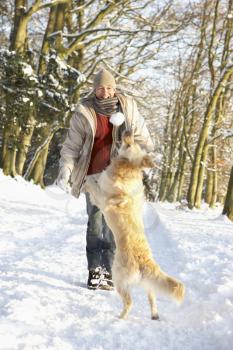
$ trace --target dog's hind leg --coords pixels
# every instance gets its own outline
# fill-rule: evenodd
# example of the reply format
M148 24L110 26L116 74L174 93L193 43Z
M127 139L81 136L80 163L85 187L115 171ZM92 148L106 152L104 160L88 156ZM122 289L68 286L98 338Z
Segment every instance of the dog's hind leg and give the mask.
M171 276L170 276L161 270L159 266L152 260L149 260L144 268L143 273L144 278L149 282L150 286L154 288L155 291L159 291L170 296L171 297L173 297L176 301L181 303L184 297L185 291L185 286L180 282Z
M154 320L159 320L158 309L157 311L156 297L154 291L150 290L147 291L148 294L148 298L151 310L151 319Z
M121 297L123 302L124 307L122 312L119 317L119 318L124 319L126 319L130 310L132 307L132 300L129 291L125 289L118 287L117 286L117 290Z

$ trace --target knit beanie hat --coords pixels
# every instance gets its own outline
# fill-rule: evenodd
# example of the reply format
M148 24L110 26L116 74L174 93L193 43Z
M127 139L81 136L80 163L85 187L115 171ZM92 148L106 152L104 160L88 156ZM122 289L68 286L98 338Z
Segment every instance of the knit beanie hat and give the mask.
M115 89L116 88L116 84L115 80L113 76L110 72L105 69L101 69L95 76L94 78L93 85L94 90L100 86L109 86Z

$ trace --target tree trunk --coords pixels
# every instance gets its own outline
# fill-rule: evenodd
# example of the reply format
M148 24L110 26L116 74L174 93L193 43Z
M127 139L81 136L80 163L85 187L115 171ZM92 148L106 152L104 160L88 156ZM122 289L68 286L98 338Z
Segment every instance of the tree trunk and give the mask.
M159 188L159 199L160 201L164 201L165 200L166 190L166 181L167 177L166 164L165 166L164 164L163 169L161 176L161 180Z
M34 113L32 112L31 112L29 117L24 124L22 128L21 132L19 136L19 143L17 155L16 160L16 168L17 174L21 175L22 176L23 175L23 171L29 149L31 145L31 140L33 135L35 123Z
M197 145L196 147L194 161L192 169L191 174L190 184L188 194L188 200L189 208L193 208L196 204L195 205L197 195L197 191L199 175L203 153L206 141L209 134L209 130L212 117L214 111L220 95L224 88L226 83L233 72L233 65L231 65L224 73L221 78L211 98L207 108L204 121Z
M215 144L214 147L212 149L212 157L213 175L213 182L212 193L210 205L211 208L214 208L217 200L218 184L218 180L217 163L217 150Z
M213 186L212 197L210 205L211 208L214 208L216 204L218 191L218 175L217 171L214 171L213 174Z
M34 128L36 123L36 119L34 114L35 113L31 111L28 118L24 124L26 125L22 130L20 137L19 148L19 152L16 159L16 167L18 175L22 175L27 155L31 142L33 136ZM38 74L44 74L46 69L45 58L46 54L48 54L50 45L49 43L48 36L50 34L54 31L56 21L57 7L55 6L50 9L50 14L46 31L42 47L41 52L38 70ZM41 175L42 170L44 163L48 156L45 153L44 156L38 157L38 169L34 169L31 173L31 178L33 178L34 182L43 186L44 186L43 181L43 174ZM35 178L32 177L34 173Z
M207 179L206 188L205 199L206 203L210 205L212 199L213 187L213 172L212 170L208 170L207 173Z
M9 175L13 177L17 175L15 163L16 159L17 150L18 138L20 130L19 126L12 121L8 122L4 129L3 138L3 148L2 159L3 171L5 175Z
M32 167L30 170L30 174L27 174L26 178L32 179L35 184L39 184L43 187L45 187L43 179L44 174L48 155L49 148L49 144L52 138L50 138L51 131L53 127L53 117L49 121L46 114L45 116L41 111L41 115L36 119L45 120L47 125L41 128L40 134L42 141L49 140L47 145L41 150ZM50 10L50 14L48 24L44 38L42 49L42 55L46 55L48 53L51 46L51 42L48 36L54 32L63 31L65 20L65 14L67 7L67 3L63 4L59 4ZM57 36L52 46L56 51L58 55L62 55L63 48L62 45L62 36ZM46 68L45 60L42 58L39 65L38 73L46 75Z
M23 168L23 164L19 167L16 163L17 157L17 153L22 146L19 141L20 137L21 130L21 120L27 118L27 110L22 111L18 111L18 108L15 102L18 98L17 94L11 94L9 93L6 97L7 122L4 127L3 138L3 150L2 161L3 171L5 175L9 175L14 176L18 174L18 169ZM25 59L27 55L28 44L27 27L29 19L26 14L25 10L27 6L27 0L15 0L15 5L14 24L11 32L10 45L10 50L18 52L20 58Z
M171 121L170 120L170 107L168 107L166 124L164 130L164 152L163 159L164 157L163 164L163 169L161 175L161 179L159 189L159 199L160 201L164 201L165 200L166 192L166 187L168 171L169 146L170 130Z
M181 201L183 197L182 192L183 194L183 188L185 177L186 160L187 155L186 151L184 151L182 159L180 171L179 182L178 191L176 200L179 201Z
M160 200L164 201L169 193L173 184L176 170L175 166L176 162L176 154L179 150L180 142L183 126L183 119L181 113L181 102L179 98L177 98L176 103L175 110L173 114L171 121L168 115L167 122L167 130L165 130L167 140L166 147L166 163L165 165L167 170L166 173L166 177L165 182L163 188L163 194Z
M167 197L167 193L169 192L173 182L174 176L174 172L171 171L169 167L169 170L167 171L165 181L163 185L163 193L160 199L161 201L165 201Z
M10 40L11 40L10 46L10 50L14 50L23 55L24 55L28 47L27 31L27 27L28 21L25 15L25 10L27 6L27 0L15 0L15 4L14 23L13 28L12 28Z
M50 9L50 10L48 22L45 34L43 40L39 62L38 70L38 74L41 75L45 73L46 69L46 60L45 58L46 56L49 52L51 41L49 41L49 35L53 33L55 30L54 31L56 20L56 6L55 6Z
M170 188L169 192L166 197L166 198L169 202L173 202L176 201L178 190L178 185L179 173L180 171L178 166L178 169L177 169L173 179L173 182Z
M32 179L35 184L39 184L43 189L45 186L43 178L46 164L47 160L49 145L47 145L40 154L34 167L31 172L30 177L29 175L29 180Z
M43 128L43 136L42 143L38 148L25 174L25 178L26 180L30 180L32 179L35 184L39 184L43 189L45 187L43 179L46 164L48 155L49 146L52 139L55 133L60 127L55 123L55 124L50 127L48 125L47 129Z
M182 89L177 98L175 109L175 115L176 119L173 117L172 123L172 130L175 124L178 128L171 132L171 139L169 163L170 168L174 167L176 160L176 153L179 148L179 158L175 176L174 177L175 183L170 184L170 186L165 186L164 200L167 195L170 201L181 196L184 178L184 171L186 159L186 155L183 159L184 145L190 154L188 144L192 131L195 118L195 106L193 102L190 110L192 110L191 117L191 121L189 120L190 100L194 101L196 98L197 83L191 83L189 82L197 81L203 59L203 54L205 35L205 26L207 18L205 14L208 6L208 1L205 1L203 14L202 17L202 24L200 30L200 40L195 57L191 74L188 80L184 79L182 83ZM173 122L179 119L180 124ZM180 167L182 167L182 173L180 168ZM190 156L192 161L191 154Z
M196 190L195 205L196 208L201 208L202 196L203 187L205 172L207 160L208 151L209 147L208 144L206 144L203 150L201 161L201 166L200 164L198 178Z
M230 220L233 221L233 165L232 167L230 177L228 185L227 193L224 206L223 213L225 215L227 215Z

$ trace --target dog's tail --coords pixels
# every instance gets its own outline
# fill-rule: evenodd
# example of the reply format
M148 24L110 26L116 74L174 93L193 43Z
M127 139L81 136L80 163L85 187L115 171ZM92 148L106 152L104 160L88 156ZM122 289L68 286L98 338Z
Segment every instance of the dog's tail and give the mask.
M159 265L157 265L152 259L149 263L148 261L146 268L143 269L143 277L148 283L154 287L156 291L166 294L174 299L179 303L183 301L185 293L185 286L180 282L174 278L168 275L160 269Z

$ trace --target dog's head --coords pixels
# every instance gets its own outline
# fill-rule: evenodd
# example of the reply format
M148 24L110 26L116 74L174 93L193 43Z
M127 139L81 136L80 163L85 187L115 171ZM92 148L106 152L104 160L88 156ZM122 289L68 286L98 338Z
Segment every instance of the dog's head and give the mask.
M124 158L128 160L129 162L135 166L138 166L143 169L144 168L153 168L155 164L154 163L152 159L146 152L138 143L134 141L134 137L132 133L129 131L125 131L122 136L122 142L121 146L119 150L119 156Z

